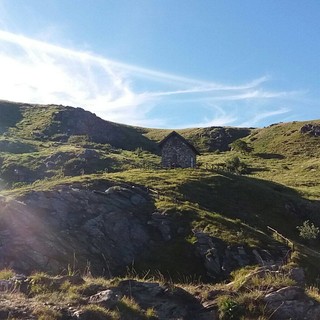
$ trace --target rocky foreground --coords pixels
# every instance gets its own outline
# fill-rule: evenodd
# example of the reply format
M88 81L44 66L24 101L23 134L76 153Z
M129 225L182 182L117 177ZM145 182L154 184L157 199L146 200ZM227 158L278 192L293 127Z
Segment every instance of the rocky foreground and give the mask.
M36 273L28 277L16 274L10 274L10 270L1 271L2 277L5 272L9 273L9 278L0 280L0 319L27 319L68 320L131 319L144 320L151 319L174 320L182 319L199 320L228 319L306 319L315 320L320 318L320 310L319 295L312 291L303 289L303 273L301 269L294 269L286 272L269 268L259 268L227 284L212 285L206 284L173 285L172 283L155 281L151 279L116 278L109 279L75 275L51 277L43 273Z

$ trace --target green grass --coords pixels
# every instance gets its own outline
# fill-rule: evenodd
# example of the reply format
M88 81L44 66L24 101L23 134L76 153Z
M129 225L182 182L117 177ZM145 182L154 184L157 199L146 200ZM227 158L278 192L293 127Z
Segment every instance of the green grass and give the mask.
M118 320L122 319L119 317L121 317L118 311L112 311L105 308L101 306L97 305L87 305L82 308L82 311L86 314L86 319L106 320Z
M15 274L14 270L7 268L0 270L0 280L7 280L13 277Z
M19 310L23 307L23 311L24 317L32 317L43 320L57 320L64 319L66 315L66 310L78 310L86 319L123 320L139 320L158 319L154 306L140 306L131 296L123 295L118 296L118 300L115 305L109 309L97 304L88 304L87 298L103 290L110 289L116 290L119 283L127 278L117 279L95 278L91 276L84 276L82 284L72 284L67 280L58 286L60 277L52 276L42 272L40 273L35 273L28 278L28 291L24 294L15 291L7 292L2 292L2 301L7 300L11 310ZM0 270L0 274L7 275L8 269ZM148 281L145 279L136 279L136 281Z
M0 103L0 110L6 110L0 124L6 133L0 137L0 155L1 195L20 196L28 192L55 189L62 185L80 184L88 188L92 187L102 181L112 184L129 183L148 187L154 195L154 205L158 211L169 213L175 226L180 226L186 230L184 234L173 241L156 248L154 253L159 259L140 262L139 269L146 272L149 264L155 271L165 264L163 271L171 276L180 274L181 278L192 274L204 274L200 262L192 256L194 263L188 264L190 247L194 241L192 230L200 230L217 237L230 245L241 244L251 246L268 246L271 241L266 226L272 226L290 239L300 242L296 226L309 219L319 224L320 172L320 139L301 134L300 129L306 122L297 122L273 125L263 129L231 128L191 128L177 131L192 142L203 152L199 158L200 170L185 169L163 170L159 169L160 159L154 143L163 139L171 130L136 128L113 124L127 139L129 150L123 150L113 145L97 143L86 135L72 135L63 143L37 137L37 135L58 128L63 128L63 122L56 122L55 115L62 110L72 113L72 109L59 106L28 106L17 104ZM215 149L216 135L222 132L227 136L226 145L239 138L244 140L254 149L249 154L243 154L233 151L225 152L206 152ZM225 163L236 155L248 167L248 175L237 175L225 171ZM57 164L52 168L46 168L44 164L46 158L59 154L69 155L66 161ZM13 172L16 167L29 170L34 180L25 182L19 181ZM89 148L97 151L98 159L79 160L78 156ZM304 257L296 260L306 265L311 254L301 247L296 256ZM171 257L179 254L179 259L173 263ZM181 275L181 268L186 265L185 274ZM320 248L316 242L314 249ZM115 143L121 145L121 141Z
M312 137L306 134L301 134L300 130L303 125L311 123L314 124L320 124L319 119L314 121L295 122L287 123L281 123L267 127L268 128L258 129L249 136L247 137L247 141L252 143L255 151L265 157L277 157L278 154L286 157L318 157L320 154L320 142L318 137Z
M49 307L43 306L37 306L33 311L33 315L36 316L38 320L57 320L62 319L62 313Z
M224 295L220 295L217 299L217 303L219 315L219 319L269 319L272 313L273 312L267 311L267 306L263 299L265 295L272 291L274 291L284 287L296 285L295 281L290 278L287 273L277 272L267 272L264 274L256 275L255 270L244 268L235 273L233 282L227 288Z
M301 220L286 213L285 208L286 203L297 202L304 201L295 190L276 183L255 178L248 176L240 176L227 173L221 174L204 170L190 170L176 169L174 170L165 170L147 171L133 170L107 175L110 179L124 182L127 181L145 185L158 191L161 196L157 201L157 205L160 210L171 208L184 211L193 211L197 213L193 217L201 216L201 219L209 219L219 221L219 217L227 222L227 219L239 219L256 228L264 228L268 225L275 227L284 232L288 236L296 236L297 232L293 229ZM174 199L178 199L181 203L175 204ZM288 228L288 219L292 227Z
M22 120L15 124L15 127L11 127L9 130L9 134L12 136L15 136L23 138L32 139L36 138L38 134L42 134L48 126L52 123L54 114L58 111L58 106L42 106L40 105L28 106L20 105L20 111L22 115Z

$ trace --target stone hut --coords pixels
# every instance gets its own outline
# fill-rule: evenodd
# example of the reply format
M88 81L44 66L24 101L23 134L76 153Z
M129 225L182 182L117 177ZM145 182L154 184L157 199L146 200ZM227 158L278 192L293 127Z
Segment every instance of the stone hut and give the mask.
M196 156L200 154L196 148L189 142L179 134L177 132L173 131L158 144L161 149L162 160L161 163L163 167L176 168L178 167L183 168L192 168L196 167Z

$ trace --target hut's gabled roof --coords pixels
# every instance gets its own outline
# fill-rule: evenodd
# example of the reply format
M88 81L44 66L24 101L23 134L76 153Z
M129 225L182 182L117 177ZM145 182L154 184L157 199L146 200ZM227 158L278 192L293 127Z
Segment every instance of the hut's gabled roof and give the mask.
M162 148L165 143L171 138L176 137L178 138L186 144L189 148L193 150L195 154L200 155L200 153L192 144L179 134L175 131L173 131L168 135L165 138L159 142L159 147Z

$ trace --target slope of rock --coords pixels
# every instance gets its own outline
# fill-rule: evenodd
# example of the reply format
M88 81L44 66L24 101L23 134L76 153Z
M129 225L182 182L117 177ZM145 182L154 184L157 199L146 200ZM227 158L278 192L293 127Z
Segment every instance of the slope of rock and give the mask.
M72 135L87 135L92 142L109 144L115 147L129 150L133 150L139 147L151 151L157 151L157 145L142 135L136 128L103 120L92 113L79 108L65 107L61 107L58 111L54 113L53 118L50 124L42 133L41 137L52 137L58 134L60 141L66 140Z
M78 185L70 185L58 186L49 191L32 191L15 199L0 197L0 268L8 267L27 274L35 270L41 270L56 274L70 268L83 270L90 266L93 274L109 276L123 274L128 266L139 265L142 272L148 270L166 272L170 270L172 277L183 274L187 275L186 270L191 270L205 280L215 281L229 278L231 272L247 265L283 263L283 257L280 250L276 247L271 251L266 248L256 248L240 245L229 245L222 240L204 233L194 231L195 242L191 244L185 240L192 232L187 225L181 223L180 218L156 211L154 201L145 188L132 185L114 186L109 180L96 185L98 190L84 188ZM168 259L172 260L170 248L175 247L179 254L176 258L171 269L167 265Z
M59 272L71 265L75 265L80 269L90 262L93 272L109 275L120 272L123 268L148 249L150 237L145 219L146 215L141 215L141 212L152 210L147 193L137 188L110 187L106 192L95 192L88 190L82 190L65 186L52 191L31 192L19 200L11 200L0 198L1 203L0 212L0 268L10 267L21 272L29 273L33 270L47 270L53 272Z

